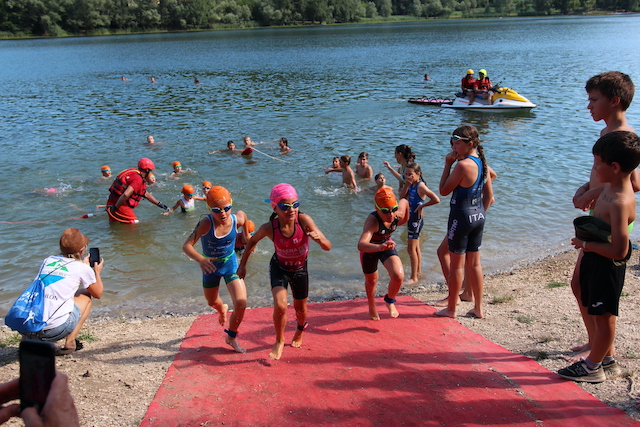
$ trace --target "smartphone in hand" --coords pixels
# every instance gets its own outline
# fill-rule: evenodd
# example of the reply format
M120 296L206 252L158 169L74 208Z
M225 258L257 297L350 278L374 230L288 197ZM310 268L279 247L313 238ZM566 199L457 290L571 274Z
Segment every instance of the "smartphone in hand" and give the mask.
M20 392L20 403L21 411L28 407L35 407L38 412L42 410L50 390L51 384L55 375L55 348L53 344L46 342L31 340L24 340L20 342L19 350L20 372L19 388Z
M89 265L94 268L94 264L100 262L100 252L99 248L90 248L89 251Z

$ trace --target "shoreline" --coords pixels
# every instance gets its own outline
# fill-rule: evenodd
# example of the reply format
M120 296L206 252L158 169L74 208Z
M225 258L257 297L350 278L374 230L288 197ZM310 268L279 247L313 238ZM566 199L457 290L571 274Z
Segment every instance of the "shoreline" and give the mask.
M198 314L181 315L173 313L130 318L90 317L80 335L85 344L84 349L71 355L56 358L57 368L69 376L71 390L79 412L81 425L98 425L102 427L138 426L180 347L182 340ZM533 359L552 372L569 364L562 357L571 355L567 349L585 340L586 336L569 283L578 251L569 250L512 270L485 276L484 304L486 319L475 319L464 315L473 305L466 301L460 304L458 321L473 331L513 352ZM580 387L608 405L622 409L635 420L640 421L640 386L636 383L640 368L640 327L632 316L640 310L640 266L636 255L629 263L620 309L616 340L617 359L623 371L622 375L599 384L580 383ZM5 382L19 375L17 344L9 339L16 334L4 326L0 330L0 341L7 346L0 348L0 381ZM423 285L400 291L428 304L445 297L445 290ZM5 425L23 425L21 420L13 418ZM362 320L367 321L367 309L364 303ZM383 314L382 322L393 322ZM402 305L397 307L402 317ZM203 313L213 313L205 307ZM212 328L213 333L222 332Z

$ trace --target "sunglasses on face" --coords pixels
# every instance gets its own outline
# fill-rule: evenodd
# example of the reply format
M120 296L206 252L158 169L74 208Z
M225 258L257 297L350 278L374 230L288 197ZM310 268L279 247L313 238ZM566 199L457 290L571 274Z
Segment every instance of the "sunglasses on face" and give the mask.
M203 186L202 188L206 190L212 189L210 188L212 187Z
M376 203L376 208L382 213L388 214L389 213L395 212L398 210L399 206L398 204L390 208L383 208L379 207Z
M464 140L462 141L468 141L472 139L470 138L464 137L457 135L453 134L455 135L452 135L451 139L452 143L454 141Z
M230 205L223 207L224 208L212 207L210 208L213 213L215 213L220 214L224 212L228 212L232 207L231 203Z
M297 200L292 203L277 203L278 208L285 212L292 208L295 209L299 208L300 204L299 200Z

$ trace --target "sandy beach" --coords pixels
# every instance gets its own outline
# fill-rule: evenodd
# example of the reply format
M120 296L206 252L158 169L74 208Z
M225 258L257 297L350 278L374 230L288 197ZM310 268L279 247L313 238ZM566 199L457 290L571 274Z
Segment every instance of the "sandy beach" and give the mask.
M113 427L138 426L143 417L195 316L165 315L145 318L89 318L81 335L85 348L73 354L57 358L57 368L69 376L71 389L83 426ZM485 277L485 319L477 319L463 315L472 307L472 303L463 302L458 310L460 323L507 349L533 359L553 372L567 365L563 358L572 354L567 349L585 341L586 336L569 283L578 251L572 250L515 270ZM640 389L638 376L640 372L640 326L636 323L640 310L640 266L635 253L627 268L627 277L620 307L616 340L617 359L623 373L600 384L581 384L582 388L605 403L623 410L631 417L640 421ZM17 377L19 372L16 334L4 326L0 330L0 381L4 382ZM445 297L445 289L424 285L405 287L401 291L427 303L432 303ZM224 338L220 325L212 324L212 333ZM20 419L12 419L5 425L23 425ZM367 306L363 305L363 321L367 321ZM211 313L203 306L203 313ZM393 319L383 318L384 323Z

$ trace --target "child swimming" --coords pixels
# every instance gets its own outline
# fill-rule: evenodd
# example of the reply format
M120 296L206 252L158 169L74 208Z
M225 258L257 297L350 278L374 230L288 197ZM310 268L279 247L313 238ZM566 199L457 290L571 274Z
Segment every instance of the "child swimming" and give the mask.
M177 201L175 205L166 212L162 214L166 216L170 214L177 209L180 208L183 213L191 212L195 210L195 202L194 193L195 191L193 186L187 184L183 186L181 191L183 195L183 197Z

